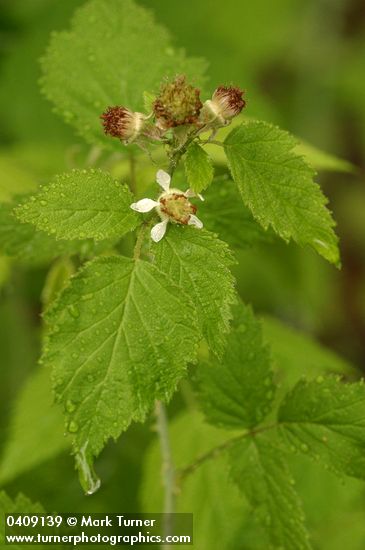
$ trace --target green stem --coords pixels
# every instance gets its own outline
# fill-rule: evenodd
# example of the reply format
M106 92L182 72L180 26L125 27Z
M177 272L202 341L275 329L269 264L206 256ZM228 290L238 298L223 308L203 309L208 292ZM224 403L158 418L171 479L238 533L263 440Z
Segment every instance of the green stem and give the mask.
M136 164L135 157L133 153L129 153L130 177L130 188L133 194L136 195L137 186L136 177Z
M143 241L145 232L146 229L149 224L149 222L144 222L141 226L139 230L138 230L136 242L134 248L133 258L134 260L138 260L140 258Z
M168 172L172 178L172 176L180 161L182 156L186 153L187 149L192 142L198 135L202 129L200 128L193 131L187 138L184 144L178 148L174 150L170 156L170 162Z
M254 436L259 433L278 427L276 423L252 430L246 432L230 439L217 446L205 453L200 456L191 464L184 468L180 469L176 471L176 478L179 484L188 476L193 473L203 464L207 461L218 456L227 450L237 442L247 437Z
M165 490L163 513L166 514L164 522L164 537L172 534L171 514L174 512L175 506L175 491L176 487L175 478L175 470L172 457L168 429L168 420L165 405L160 401L156 401L155 407L155 411L157 422L157 431L159 435L162 458L162 477Z
M208 144L208 145L211 144L219 146L224 147L224 143L217 140L213 140L207 139L209 140L201 140L200 143L205 145Z

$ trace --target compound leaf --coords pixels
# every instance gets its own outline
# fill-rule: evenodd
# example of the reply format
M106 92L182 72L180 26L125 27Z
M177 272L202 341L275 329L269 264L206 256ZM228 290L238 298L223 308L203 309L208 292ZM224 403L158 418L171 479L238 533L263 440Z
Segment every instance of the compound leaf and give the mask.
M278 128L264 122L251 121L233 129L225 140L224 144L229 166L233 177L238 186L244 202L251 210L254 216L266 230L270 225L286 242L292 239L301 245L309 245L330 262L339 265L338 240L333 230L335 224L329 211L326 207L327 200L318 186L313 180L314 172L304 159L293 152L296 141L292 136Z
M56 177L52 183L42 188L39 193L16 209L17 215L21 221L32 223L38 228L60 239L79 239L92 238L96 240L101 240L120 236L134 229L138 221L136 214L130 208L133 198L127 186L119 183L108 174L98 170L92 169L88 170L76 170Z
M199 193L206 189L211 184L214 173L212 162L209 156L203 148L194 141L189 147L186 153L185 160L185 171L190 188L197 193Z
M164 28L156 24L149 11L130 0L91 0L75 12L70 31L54 34L42 63L44 76L42 82L43 90L48 99L54 103L58 112L89 142L120 150L121 146L119 140L105 139L100 122L100 115L108 106L123 105L133 110L141 111L144 106L144 92L156 93L163 78L183 73L200 85L206 64L198 59L188 59L182 51L174 51L171 46L169 34Z
M219 240L212 234L204 230L199 230L189 227L177 227L171 226L163 240L152 247L152 251L156 266L167 275L192 298L197 310L199 322L204 336L213 352L221 356L224 350L231 315L230 306L235 300L234 279L228 267L233 263L233 258L226 244Z
M365 417L364 413L365 399L365 387L363 382L353 383L344 383L340 381L339 377L331 376L326 377L320 376L313 381L300 381L285 397L280 407L278 415L281 434L294 450L302 452L321 462L327 467L338 473L358 478L365 479Z
M240 305L234 308L235 315L232 329L228 337L226 350L221 362L213 358L203 363L199 369L199 376L203 408L209 421L216 424L231 428L250 428L261 422L270 411L275 389L273 382L273 375L271 369L269 348L263 344L261 326L259 321L254 317L251 308Z
M283 453L274 440L260 434L253 437L247 437L236 443L229 451L232 477L244 494L255 511L258 519L266 530L271 542L271 549L310 550L311 546L304 523L304 515L299 497L294 487L294 483Z
M116 438L134 421L142 421L153 405L155 399L168 400L174 391L178 380L184 375L187 363L194 360L199 334L194 306L188 297L154 266L141 260L133 260L117 256L98 258L88 264L77 274L45 315L49 329L43 358L45 364L53 366L53 376L56 398L64 404L68 431L73 434L74 449L82 483L87 492L95 489L95 483L89 469L93 457L97 455L110 437Z

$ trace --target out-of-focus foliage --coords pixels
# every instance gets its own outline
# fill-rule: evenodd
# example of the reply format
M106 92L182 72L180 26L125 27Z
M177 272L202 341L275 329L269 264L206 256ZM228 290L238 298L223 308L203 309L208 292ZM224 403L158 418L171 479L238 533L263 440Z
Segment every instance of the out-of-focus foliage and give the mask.
M364 206L365 128L365 14L362 0L265 0L249 1L187 0L182 2L139 0L153 12L157 21L169 27L173 47L185 47L187 55L209 59L209 85L232 82L245 88L248 101L245 116L282 125L307 144L296 150L318 169L338 171L319 175L338 225L343 269L338 272L310 251L281 243L274 235L263 230L244 207L236 190L227 185L215 199L217 216L204 218L205 203L198 210L208 229L216 232L235 249L241 266L235 268L240 295L264 316L262 324L264 339L271 347L275 379L280 382L279 397L304 375L315 378L331 371L356 380L365 366L365 246ZM61 412L51 408L41 391L48 371L35 371L42 328L40 297L47 277L45 268L28 261L27 250L17 248L17 254L2 247L0 259L0 442L1 446L0 481L11 498L1 497L8 507L20 490L49 510L70 511L70 503L79 512L160 511L162 498L159 449L150 426L133 426L117 444L109 444L96 469L103 479L105 488L90 499L84 497L75 478L64 473L73 471L72 460L64 450ZM128 163L88 149L68 126L52 112L52 106L41 96L37 82L41 74L39 59L44 53L51 31L66 29L74 9L86 2L82 0L3 0L0 18L1 41L0 52L0 201L7 210L12 198L48 183L54 174L86 165L112 168L113 176L128 180ZM187 477L178 498L178 510L194 512L196 545L199 549L260 550L269 546L265 535L255 524L247 503L229 479L227 465L222 456L216 461L207 461L195 475ZM302 455L288 457L314 546L324 550L363 550L365 537L363 514L365 503L364 485L348 477L343 483ZM170 407L172 443L177 467L186 466L197 456L220 444L228 434L208 425L195 413L179 413L193 399L189 388L183 388ZM206 192L206 200L227 176L221 173L221 149L213 145L208 149L215 164L216 180ZM51 430L48 453L39 454L30 423L39 423L39 438ZM137 173L146 188L153 182L155 171L141 166ZM51 240L44 263L59 255ZM304 331L327 346L326 350L300 334ZM18 468L17 458L27 454L27 463ZM18 225L7 234L16 241ZM40 407L28 414L34 398ZM356 168L340 161L336 157L348 159ZM29 426L28 439L20 436ZM350 361L359 366L359 371L349 365ZM245 225L236 222L245 215ZM343 362L334 352L344 355ZM145 449L153 439L151 450Z

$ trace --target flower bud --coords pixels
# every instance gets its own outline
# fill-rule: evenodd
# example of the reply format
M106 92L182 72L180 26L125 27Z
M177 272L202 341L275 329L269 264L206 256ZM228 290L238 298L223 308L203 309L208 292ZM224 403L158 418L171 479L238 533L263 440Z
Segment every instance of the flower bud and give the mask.
M159 94L153 104L153 109L157 122L157 126L165 130L181 125L194 124L198 121L200 111L202 107L202 103L200 100L200 90L186 83L186 77L182 75L176 77L173 81L162 84Z
M204 104L200 118L201 122L205 124L220 125L226 125L231 119L239 114L246 105L246 101L242 98L244 91L237 87L232 87L220 86L214 92L211 100L207 100Z
M116 106L114 107L109 107L101 116L105 134L114 137L116 137L126 143L134 141L142 131L146 117L141 113L137 112L133 112L124 107Z

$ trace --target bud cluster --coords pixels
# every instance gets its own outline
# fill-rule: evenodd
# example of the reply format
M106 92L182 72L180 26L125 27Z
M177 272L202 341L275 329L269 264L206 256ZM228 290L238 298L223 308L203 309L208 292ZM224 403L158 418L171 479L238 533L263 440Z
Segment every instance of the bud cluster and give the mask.
M246 105L243 95L244 91L237 87L229 86L220 86L216 89L211 98L202 103L200 96L200 90L187 82L185 76L180 75L173 80L162 83L160 90L152 105L152 113L148 115L138 112L134 112L123 106L109 107L101 116L105 134L119 139L125 143L137 141L143 138L154 140L161 140L167 132L180 126L194 127L198 130L221 127L230 123L231 119L239 114Z

